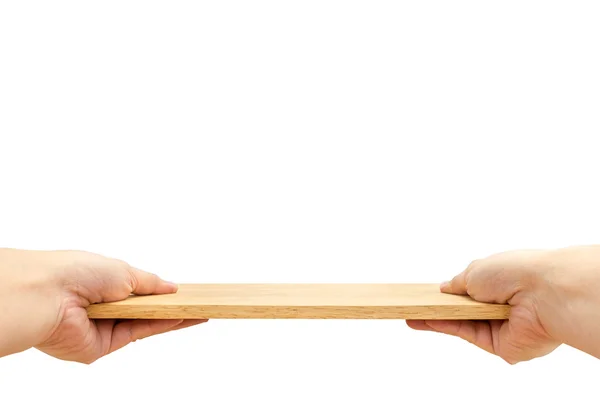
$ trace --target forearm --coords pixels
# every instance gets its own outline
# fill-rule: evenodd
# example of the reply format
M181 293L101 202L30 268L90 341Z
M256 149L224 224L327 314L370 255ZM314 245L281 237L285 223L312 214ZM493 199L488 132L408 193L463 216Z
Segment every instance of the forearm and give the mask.
M60 296L43 270L43 265L40 261L42 255L33 251L26 251L11 249L0 249L0 357L20 352L30 348L40 341L43 334L51 331L49 324L54 323L56 318L51 317L55 310L47 308L49 303L60 303Z
M551 254L544 273L544 280L540 281L540 288L537 293L540 307L540 319L547 331L563 343L600 359L600 246L587 246L559 249Z

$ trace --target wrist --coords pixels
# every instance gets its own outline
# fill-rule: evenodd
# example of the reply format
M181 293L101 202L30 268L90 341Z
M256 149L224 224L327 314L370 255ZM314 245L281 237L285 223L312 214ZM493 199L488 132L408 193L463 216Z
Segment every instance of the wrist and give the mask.
M51 332L56 322L61 302L60 288L47 263L48 252L12 249L0 249L0 310L11 313L0 315L0 335L8 336L0 340L0 356L11 354L26 350L34 346Z
M577 247L560 248L549 252L535 294L536 301L539 306L539 314L540 320L549 333L558 341L596 356L600 358L600 330L596 325L600 319L600 300L598 296L600 292L600 246L575 246Z

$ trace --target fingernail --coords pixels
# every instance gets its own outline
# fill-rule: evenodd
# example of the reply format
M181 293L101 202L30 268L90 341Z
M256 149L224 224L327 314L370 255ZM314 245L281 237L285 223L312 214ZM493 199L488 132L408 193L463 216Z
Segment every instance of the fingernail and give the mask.
M448 281L444 281L446 282L441 283L440 288L441 291L445 291L450 289L450 282Z
M177 291L178 289L178 284L175 283L170 281L165 281L166 284L170 286L173 290L173 291Z

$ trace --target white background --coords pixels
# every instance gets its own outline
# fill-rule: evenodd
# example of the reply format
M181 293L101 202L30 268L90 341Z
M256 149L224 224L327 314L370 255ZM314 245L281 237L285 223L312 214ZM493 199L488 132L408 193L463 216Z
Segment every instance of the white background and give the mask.
M600 242L599 159L596 143L600 135L600 7L596 2L512 1L217 1L2 2L0 6L0 246L33 249L82 249L116 257L177 282L438 282L453 277L473 259L509 249L555 247ZM193 328L140 341L89 366L58 361L33 351L0 359L0 409L60 406L64 409L359 409L439 408L529 409L549 405L597 408L597 360L565 346L544 358L514 366L449 336L411 331L403 321L213 321Z

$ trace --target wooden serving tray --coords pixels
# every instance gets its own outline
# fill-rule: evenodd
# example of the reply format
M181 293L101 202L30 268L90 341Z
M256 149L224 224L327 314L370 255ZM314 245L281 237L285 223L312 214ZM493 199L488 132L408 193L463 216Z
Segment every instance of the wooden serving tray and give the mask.
M87 309L89 318L95 319L259 319L434 319L507 319L510 306L477 302L469 297L441 293L437 284L181 284L177 293L165 295L131 296L125 300L90 305Z

